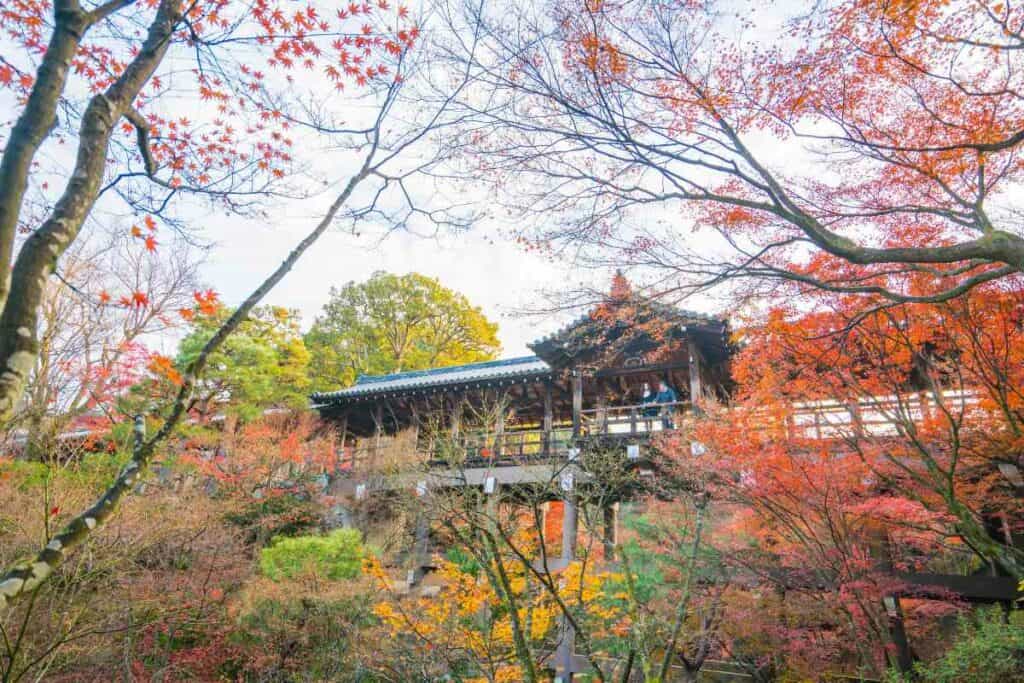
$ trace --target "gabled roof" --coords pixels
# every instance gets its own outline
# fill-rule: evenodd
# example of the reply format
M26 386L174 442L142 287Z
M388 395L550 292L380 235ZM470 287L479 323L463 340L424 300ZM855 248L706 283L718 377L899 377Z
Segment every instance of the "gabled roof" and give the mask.
M630 340L635 345L643 341L630 331L652 319L659 320L664 327L663 332L671 338L680 338L686 335L703 332L704 342L713 341L706 333L710 332L715 345L723 345L728 324L726 320L694 311L679 308L643 297L635 297L621 303L631 312L632 319L614 320L614 308L610 309L612 320L595 315L599 308L595 308L556 331L529 344L529 348L555 368L560 368L596 352L606 352L624 340ZM650 344L662 343L650 338ZM613 307L620 304L612 302Z
M319 405L341 400L400 391L475 383L498 379L538 378L550 375L551 369L547 363L536 356L522 357L425 370L396 373L385 375L360 375L354 385L337 391L316 393L311 397L314 404Z

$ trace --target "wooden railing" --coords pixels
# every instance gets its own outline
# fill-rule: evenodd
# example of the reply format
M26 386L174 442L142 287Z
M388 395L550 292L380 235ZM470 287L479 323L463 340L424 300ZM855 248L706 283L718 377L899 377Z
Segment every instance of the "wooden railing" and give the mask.
M622 406L606 406L581 411L581 433L585 435L647 434L677 428L681 419L691 410L691 403L687 401L638 404Z
M946 391L941 394L941 407L929 393L874 396L846 402L828 400L794 403L786 410L780 411L783 416L781 420L772 417L770 408L762 409L764 428L784 429L789 438L824 439L839 439L858 436L898 436L906 423L918 423L935 416L944 408L958 412L976 405L979 399L975 393L960 391Z
M510 428L502 432L467 432L450 439L437 439L431 442L410 442L403 446L387 440L381 444L370 443L356 447L348 446L338 452L338 470L385 470L416 463L456 464L479 463L522 463L566 455L573 441L573 428L569 425L561 424L549 431L539 428ZM776 411L769 407L755 409L754 429L776 430L790 438L821 439L841 439L853 436L897 436L908 421L917 422L935 414L941 408L927 393L870 397L846 403L834 400L795 403ZM580 436L644 436L679 428L692 412L692 404L686 400L673 402L591 408L580 411ZM968 408L978 402L977 396L969 393L949 391L941 396L943 405Z

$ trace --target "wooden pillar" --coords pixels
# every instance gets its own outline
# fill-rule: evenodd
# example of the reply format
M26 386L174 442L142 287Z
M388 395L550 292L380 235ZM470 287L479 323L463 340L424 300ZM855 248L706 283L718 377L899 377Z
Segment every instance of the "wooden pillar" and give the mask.
M544 412L543 419L543 450L545 456L550 456L553 450L553 446L552 442L553 436L553 396L552 383L549 381L544 383L543 394L543 408Z
M703 402L703 393L701 377L701 355L694 339L688 333L687 343L689 360L688 364L690 396L692 408L694 413L699 415L702 411L700 406Z
M461 393L454 400L452 407L450 428L453 439L458 437L460 432L461 426L462 410L463 406Z
M381 443L383 432L383 402L377 402L374 409L374 418L375 426L374 445L372 457L372 464L375 465L379 464L380 456Z
M574 559L578 526L577 508L575 496L572 492L569 492L564 499L562 533L562 543L561 547L563 560L570 561Z
M413 451L418 454L420 445L419 442L421 427L421 421L419 411L415 403L410 399L409 405L411 416L411 425L413 432Z
M905 629L899 597L895 595L888 595L883 597L883 602L887 615L890 634L896 651L896 665L901 673L910 673L913 668L913 659Z
M494 429L495 429L494 444L494 457L497 458L502 455L506 417L506 395L499 392L498 397Z
M582 377L579 368L573 368L571 376L572 396L572 413L573 437L579 437L582 432Z
M335 475L338 471L340 462L347 456L346 447L348 420L348 413L345 413L341 418L339 422L340 442L341 457L335 457ZM354 469L356 463L352 463Z
M607 433L608 427L608 417L606 388L604 380L598 380L596 387L597 394L596 396L597 420L599 433L603 434Z

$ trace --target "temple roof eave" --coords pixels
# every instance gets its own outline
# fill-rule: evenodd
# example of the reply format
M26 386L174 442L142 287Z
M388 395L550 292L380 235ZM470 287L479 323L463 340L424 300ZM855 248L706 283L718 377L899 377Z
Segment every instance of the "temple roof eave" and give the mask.
M354 385L337 391L314 393L311 397L312 407L317 409L339 405L406 396L426 395L496 385L551 380L555 373L546 362L535 356L517 358L418 371L379 376L361 376Z

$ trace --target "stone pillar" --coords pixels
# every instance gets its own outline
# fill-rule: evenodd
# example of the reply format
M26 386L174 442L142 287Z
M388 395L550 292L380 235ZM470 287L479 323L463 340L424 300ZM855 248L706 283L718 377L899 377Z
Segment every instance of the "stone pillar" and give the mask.
M408 573L407 582L410 587L414 586L422 579L427 561L429 541L429 523L425 514L421 512L417 515L414 541L412 557L412 565Z

